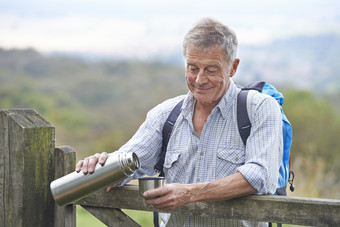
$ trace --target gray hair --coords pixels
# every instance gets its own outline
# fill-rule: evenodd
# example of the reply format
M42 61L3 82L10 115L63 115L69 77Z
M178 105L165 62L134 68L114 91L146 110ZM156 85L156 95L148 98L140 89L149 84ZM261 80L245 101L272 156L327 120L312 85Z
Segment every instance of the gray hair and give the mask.
M187 49L191 45L204 49L216 46L219 46L225 51L227 60L229 65L236 59L238 42L235 33L227 26L218 21L211 18L203 18L196 23L187 33L184 38L183 43L183 54L185 58Z

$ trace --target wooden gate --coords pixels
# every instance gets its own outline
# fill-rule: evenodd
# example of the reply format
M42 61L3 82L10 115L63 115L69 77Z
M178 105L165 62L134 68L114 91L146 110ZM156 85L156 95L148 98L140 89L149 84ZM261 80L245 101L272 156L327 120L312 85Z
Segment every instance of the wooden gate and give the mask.
M57 226L76 227L76 216L75 203L64 207L58 206L54 201L51 194L49 184L55 179L74 171L76 159L76 152L69 146L55 147L55 127L32 109L0 110L0 226L17 227L32 226L36 227ZM293 197L269 196L249 196L226 201L202 202L188 204L173 212L182 214L269 222L314 226L340 226L340 200ZM108 226L140 226L120 210L127 209L149 211L158 211L154 208L146 204L138 192L138 185L129 185L114 189L109 192L100 191L76 202Z

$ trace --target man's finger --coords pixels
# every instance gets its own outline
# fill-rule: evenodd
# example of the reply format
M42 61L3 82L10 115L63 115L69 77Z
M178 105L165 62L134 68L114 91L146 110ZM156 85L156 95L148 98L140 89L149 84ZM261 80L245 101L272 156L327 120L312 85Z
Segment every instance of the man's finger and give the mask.
M168 211L174 209L173 206L173 204L168 200L167 196L161 196L163 197L158 197L149 199L145 199L145 202L150 205L154 206L156 208L161 210Z
M88 171L90 174L94 172L95 167L98 161L100 155L98 153L90 157L88 164Z
M82 172L85 174L89 173L88 172L88 164L90 159L91 158L87 157L83 160Z
M166 186L162 186L164 187L160 187L155 189L149 190L143 193L143 197L147 198L150 197L148 198L153 198L163 196L167 194L168 192Z
M77 162L79 163L77 163L75 171L79 173L80 172L83 165L83 162L85 161L81 160L79 161Z
M108 154L105 152L104 152L100 154L98 162L102 165L104 165L108 157Z
M108 192L113 188L114 188L120 184L121 182L110 186L105 189L106 192Z

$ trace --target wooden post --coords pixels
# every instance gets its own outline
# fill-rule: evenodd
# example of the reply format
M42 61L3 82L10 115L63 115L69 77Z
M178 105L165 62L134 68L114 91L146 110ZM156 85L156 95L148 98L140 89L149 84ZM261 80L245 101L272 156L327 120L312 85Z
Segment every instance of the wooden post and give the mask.
M54 178L54 160L55 130L54 126L47 121L35 111L31 109L15 109L13 110L0 110L0 226L15 227L27 226L44 227L54 225L54 202L50 191L49 184Z
M62 146L60 147L56 147L54 151L55 151L55 180L75 170L76 154L75 150L70 147L66 146ZM54 227L76 227L76 208L74 204L72 204L62 207L55 203L55 220Z

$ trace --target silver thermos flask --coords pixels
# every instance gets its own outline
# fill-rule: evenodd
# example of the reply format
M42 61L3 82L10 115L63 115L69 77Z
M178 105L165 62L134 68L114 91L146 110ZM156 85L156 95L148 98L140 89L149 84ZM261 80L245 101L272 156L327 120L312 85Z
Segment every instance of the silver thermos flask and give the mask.
M115 153L110 154L108 158L103 166L98 163L95 167L94 173L90 174L83 174L81 170L79 173L73 172L58 179L51 182L50 186L53 197L58 205L63 206L72 203L108 186L119 183L123 180L132 175L136 169L140 167L139 160L136 154L132 152L130 153Z

